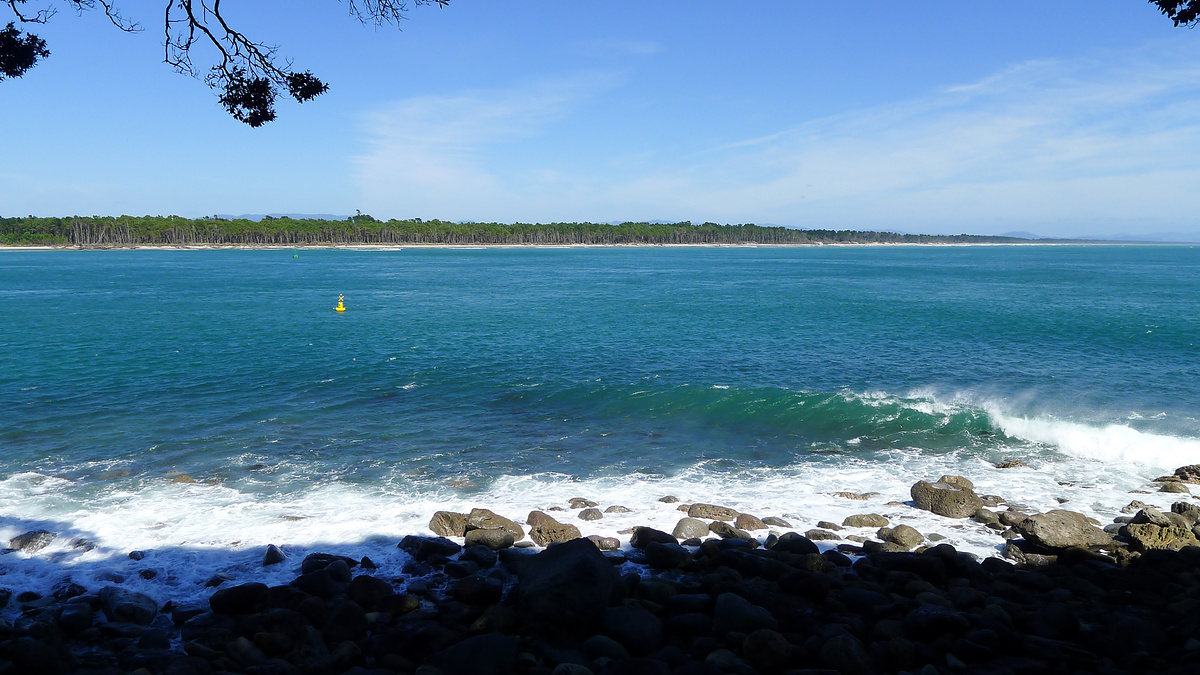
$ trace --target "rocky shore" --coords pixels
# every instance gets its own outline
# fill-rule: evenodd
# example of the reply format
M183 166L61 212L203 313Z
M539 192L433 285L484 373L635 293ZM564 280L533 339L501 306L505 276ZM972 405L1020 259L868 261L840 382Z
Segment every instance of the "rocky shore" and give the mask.
M1157 479L1157 489L1179 497L1167 512L1133 500L1111 524L1101 524L1069 509L1029 513L997 496L977 494L969 479L952 475L915 483L906 506L995 530L1004 557L979 558L880 514L861 513L799 533L785 520L663 496L663 508L681 509L673 532L638 526L616 537L583 537L571 520L589 521L625 509L580 498L519 520L484 509L431 514L430 535L407 535L398 544L406 560L401 569L384 569L352 550L311 554L296 562L271 545L261 563L295 567L296 578L284 586L233 582L214 574L207 603L190 606L163 604L114 582L94 590L66 582L46 596L20 589L0 590L0 606L16 618L0 621L0 674L67 672L147 675L274 674L427 675L696 675L732 673L921 673L1200 673L1200 511L1186 485L1200 483L1200 465ZM10 548L32 551L54 534L33 530L9 541Z

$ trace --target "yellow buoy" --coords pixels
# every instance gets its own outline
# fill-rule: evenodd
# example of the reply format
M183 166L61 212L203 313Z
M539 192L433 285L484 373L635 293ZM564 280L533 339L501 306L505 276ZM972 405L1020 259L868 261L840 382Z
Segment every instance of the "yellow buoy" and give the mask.
M334 309L338 312L344 312L346 309L344 305L344 295L340 294L338 299L337 304Z

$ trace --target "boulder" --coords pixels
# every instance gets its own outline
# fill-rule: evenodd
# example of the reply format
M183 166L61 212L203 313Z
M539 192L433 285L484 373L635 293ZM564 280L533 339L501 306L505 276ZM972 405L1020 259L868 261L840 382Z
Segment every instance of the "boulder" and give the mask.
M708 524L703 521L694 518L686 517L679 520L672 533L677 539L684 540L694 538L703 538L707 536L709 532Z
M583 539L574 539L549 548L529 558L518 568L520 612L533 629L553 635L593 635L599 626L619 584L619 573L591 541Z
M1172 504L1171 511L1184 517L1187 521L1193 525L1200 523L1200 506L1187 502L1180 501Z
M503 530L512 534L515 540L519 540L525 537L525 531L515 522L486 509L475 508L470 512L466 526L466 530L480 529L487 530Z
M264 567L280 563L286 559L286 556L277 545L269 544L265 552L262 562Z
M1176 524L1159 510L1148 506L1137 512L1129 522L1133 524L1143 524L1147 523L1157 525L1161 527L1169 527Z
M652 541L644 549L647 563L652 567L659 569L674 569L683 565L690 557L689 552L680 545L675 543L667 543Z
M514 636L507 636L497 631L467 638L436 653L425 660L427 664L443 675L504 675L515 671L519 649L519 639Z
M931 483L922 480L914 484L910 491L911 496L916 507L942 516L954 518L967 518L973 516L980 507L984 506L982 500L969 488L964 488L954 484L941 482Z
M588 499L579 497L569 499L569 504L570 508L575 509L590 508L597 507L598 503Z
M721 521L715 521L709 525L709 530L723 539L739 539L745 541L751 541L753 538L749 533L732 526L725 522Z
M691 504L688 510L688 516L695 518L701 518L711 520L732 521L737 517L738 512L731 508L709 504L701 503Z
M589 535L586 539L593 542L600 551L614 551L619 550L621 545L620 540L612 537L605 537L598 535Z
M477 545L485 546L493 551L508 548L514 545L515 541L514 535L509 531L497 529L478 529L467 531L464 538L466 547Z
M9 540L9 548L22 551L28 554L32 554L45 548L57 537L57 534L46 530L33 530L14 537Z
M883 538L885 541L893 543L903 547L907 550L913 549L924 541L924 536L914 528L907 525L899 525L889 530Z
M834 532L823 529L818 529L814 528L809 530L804 533L804 536L813 541L837 541L842 539L842 537Z
M848 516L843 522L843 526L848 527L873 527L875 528L887 526L889 523L888 519L878 514L860 514Z
M974 484L968 479L964 477L955 475L944 475L939 478L937 482L952 485L961 489L974 491Z
M737 529L749 531L763 530L768 528L767 524L762 520L757 517L750 514L742 513L735 518L734 525Z
M659 502L671 504L669 503L675 503L679 502L678 497L672 495L668 495L658 499Z
M433 515L429 523L429 529L439 536L446 537L460 537L464 536L469 518L468 514L445 511L437 511Z
M1043 514L1035 514L1012 527L1028 541L1047 548L1056 549L1079 547L1086 548L1112 544L1112 537L1100 528L1092 525L1083 514L1063 510L1053 510Z
M1174 472L1174 476L1183 482L1187 483L1200 484L1200 464L1190 465L1178 468Z
M417 561L423 561L433 555L450 556L455 554L462 550L461 546L450 540L443 537L429 537L413 535L407 535L401 541L397 547L413 556ZM338 559L326 565L322 569L327 568L338 562L345 562ZM358 561L353 561L356 566Z
M761 629L777 630L777 621L769 611L752 603L739 595L727 592L719 595L716 600L713 612L713 636L720 639L732 632L749 634Z
M771 550L780 553L787 553L803 555L820 553L820 550L813 541L803 536L793 532L788 532L780 537Z
M607 608L603 618L603 633L623 646L632 656L646 656L656 651L662 646L663 630L661 621L653 614L642 607L634 606L618 606Z
M871 661L861 641L846 633L842 633L833 636L826 640L820 647L819 653L821 661L825 666L843 675L869 675L874 672L872 668Z
M675 537L670 534L648 527L635 527L630 539L630 544L633 548L642 549L652 542L657 542L667 544L674 544L678 543Z
M1169 493L1190 494L1190 491L1184 483L1180 481L1171 481L1162 483L1159 489L1160 492Z
M113 586L106 586L98 592L101 607L108 621L131 623L142 625L149 625L157 613L158 609L157 603L151 598L145 595Z
M781 671L791 657L792 648L790 643L779 633L770 629L759 629L747 635L741 650L748 662L760 672L771 673Z
M1200 542L1190 529L1177 526L1162 527L1148 523L1132 524L1127 526L1128 536L1132 541L1134 550L1143 552L1154 550L1166 550L1177 551L1186 546L1199 546Z
M599 520L603 518L603 513L598 508L590 507L584 509L579 512L578 517L580 520L591 521Z
M489 605L500 601L503 594L503 584L499 579L478 575L470 575L459 580L455 585L453 591L453 598L465 604L478 606Z
M231 615L249 614L255 611L266 601L268 594L268 588L264 583L251 582L218 590L209 598L209 607L216 613Z
M373 608L381 598L395 594L394 588L389 582L367 575L359 575L351 580L347 587L347 593L350 598L364 608Z
M319 570L324 569L333 563L340 560L350 567L354 567L358 565L358 561L346 556L324 553L313 553L308 555L302 560L301 567L301 573L304 574Z
M577 539L582 536L578 528L574 525L561 523L545 513L538 511L534 511L529 514L526 521L530 528L530 538L539 546L547 546L551 543L559 543Z
M604 511L604 513L628 513L632 512L631 509L621 505L613 505L608 507Z
M788 528L792 527L791 523L781 518L773 516L770 516L762 519L763 523L769 526Z

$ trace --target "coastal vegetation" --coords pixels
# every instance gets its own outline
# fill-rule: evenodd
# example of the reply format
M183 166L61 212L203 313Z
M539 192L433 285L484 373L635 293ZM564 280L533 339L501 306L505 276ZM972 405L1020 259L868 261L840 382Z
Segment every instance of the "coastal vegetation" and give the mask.
M277 245L288 246L366 244L550 245L685 244L847 244L902 243L906 244L1013 243L1026 240L1010 237L967 235L932 235L850 230L802 229L748 224L623 222L619 224L593 223L489 223L414 219L381 221L363 213L344 220L276 218L268 217L259 220L210 217L195 219L174 216L64 217L0 217L0 245L102 247L213 245Z

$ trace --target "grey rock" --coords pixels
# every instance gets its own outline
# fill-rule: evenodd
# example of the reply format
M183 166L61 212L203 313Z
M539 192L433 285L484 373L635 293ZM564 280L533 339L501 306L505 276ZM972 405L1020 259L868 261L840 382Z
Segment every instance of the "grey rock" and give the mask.
M888 519L878 514L859 514L846 517L843 522L843 526L848 527L873 527L875 528L887 526L889 523Z
M262 562L264 567L280 563L286 559L286 555L274 544L269 544L265 552Z
M1159 488L1159 492L1169 493L1190 494L1190 491L1184 483L1177 481L1163 482Z
M738 512L731 508L716 505L701 503L697 503L690 506L687 512L690 517L695 518L701 518L711 520L732 521L737 517Z
M974 515L977 510L982 507L983 502L971 489L944 482L930 483L926 481L919 481L912 486L910 493L916 507L942 516L954 518L966 518Z
M603 519L603 513L598 508L590 507L584 509L578 514L578 518L585 521L593 521Z
M1135 524L1143 524L1148 523L1164 527L1171 527L1174 523L1164 513L1152 507L1145 507L1137 512L1129 522Z
M763 530L768 528L767 524L762 520L757 517L750 514L742 513L735 518L734 526L739 529L747 531L752 531Z
M613 505L608 507L604 511L604 513L630 513L633 511L625 506L619 505Z
M620 549L620 540L612 537L605 537L598 535L589 535L586 539L593 542L600 551L616 551Z
M1083 514L1062 510L1053 510L1043 514L1036 514L1015 525L1014 529L1029 541L1051 549L1100 546L1111 544L1113 538L1101 529L1091 524Z
M939 478L937 482L952 485L961 489L974 491L974 484L968 479L964 477L955 475L944 475Z
M842 526L832 522L823 520L818 522L816 527L832 531L839 531L843 529Z
M560 663L551 671L551 675L594 675L593 671L587 667L579 664L567 663Z
M674 537L681 540L695 538L701 538L706 537L709 533L708 524L703 521L694 518L686 517L679 520L672 533Z
M771 550L780 553L789 553L803 555L819 553L820 550L815 543L809 539L794 532L788 532L781 536Z
M549 548L531 557L516 570L520 581L519 608L522 614L535 628L550 634L593 634L600 623L617 587L619 576L613 566L589 540L574 539Z
M474 529L466 532L464 539L465 547L480 545L494 551L508 548L514 545L515 541L515 537L511 532L501 529Z
M680 502L678 498L672 495L670 495L659 498L658 501L664 503L675 503Z
M569 504L570 508L575 509L590 508L599 506L596 502L580 497L578 497L569 499Z
M823 529L811 529L805 532L805 536L809 539L815 541L831 541L840 540L843 538L834 532Z
M914 528L907 525L898 525L890 530L884 539L889 542L902 546L907 550L913 549L924 541L924 536Z
M1191 525L1195 525L1200 522L1200 506L1187 502L1180 501L1172 504L1171 511L1184 517Z
M33 554L47 547L57 536L57 534L46 530L38 530L28 531L9 540L9 548L22 551L28 554Z
M762 519L763 523L769 526L788 528L792 527L791 523L781 518L773 516L770 516Z
M675 537L665 532L647 527L635 527L630 539L630 544L633 548L642 549L652 542L667 543L671 544L678 543Z
M749 533L732 526L725 522L721 521L715 521L709 525L709 530L723 539L739 539L745 541L751 541L753 538Z
M1177 526L1162 527L1152 524L1131 524L1127 526L1128 535L1135 550L1143 552L1153 550L1168 550L1177 551L1186 546L1199 546L1200 542L1190 529Z

